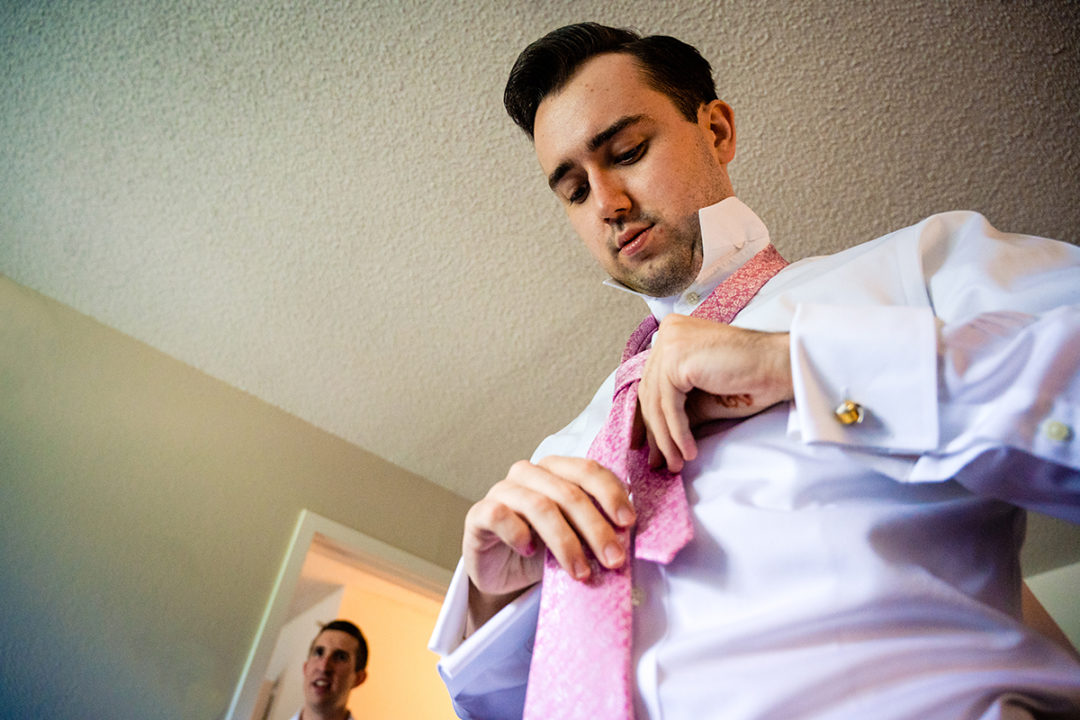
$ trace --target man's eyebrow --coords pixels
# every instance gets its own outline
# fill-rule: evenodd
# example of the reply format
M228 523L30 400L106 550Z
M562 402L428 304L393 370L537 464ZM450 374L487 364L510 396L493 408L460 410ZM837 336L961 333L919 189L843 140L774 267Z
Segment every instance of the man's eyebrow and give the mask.
M598 149L606 143L613 137L626 128L644 119L646 115L640 114L639 115L625 116L614 122L607 128L599 132L588 141L587 145L587 149L592 152Z
M620 118L588 140L585 148L590 152L596 151L620 132L630 126L646 118L644 114L637 114ZM559 164L549 176L548 181L549 187L553 189L572 167L572 163L567 160Z

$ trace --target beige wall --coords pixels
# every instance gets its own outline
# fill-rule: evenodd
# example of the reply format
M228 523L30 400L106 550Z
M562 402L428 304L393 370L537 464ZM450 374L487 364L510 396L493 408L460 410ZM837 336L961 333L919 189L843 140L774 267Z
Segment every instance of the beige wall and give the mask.
M303 507L448 569L457 561L465 500L0 276L0 608L0 701L9 717L221 718L238 678L300 511Z

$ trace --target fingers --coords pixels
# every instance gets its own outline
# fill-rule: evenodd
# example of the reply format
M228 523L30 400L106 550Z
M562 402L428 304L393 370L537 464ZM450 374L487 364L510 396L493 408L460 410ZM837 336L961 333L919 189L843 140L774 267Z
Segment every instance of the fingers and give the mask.
M724 417L745 417L780 401L790 400L793 394L791 377L788 333L766 333L737 328L703 319L671 314L663 320L655 337L639 388L639 406L650 448L650 461L655 468L664 463L671 471L680 471L686 461L694 460L697 451L693 430L703 422Z
M661 435L657 434L658 445L666 459L668 468L674 472L680 471L685 461L693 460L696 456L696 447L686 409L687 393L673 383L661 384L659 395L659 405L666 432L661 442Z
M536 466L548 474L528 473L523 479L531 483L526 489L534 493L531 499L535 501L530 518L536 518L538 523L529 522L565 570L580 580L587 578L591 572L582 547L582 540L606 568L620 567L626 559L626 546L615 529L629 527L635 520L633 508L621 483L610 471L593 461L579 458L549 457L540 461Z
M491 579L493 575L507 572L524 558L530 558L545 545L564 569L577 579L585 579L592 573L583 546L587 546L605 567L619 567L626 559L626 549L616 530L632 524L635 518L632 507L620 482L609 471L592 461L575 458L547 458L536 464L521 462L514 465L506 479L494 486L485 498L472 507L466 519L465 552L474 583L487 592L504 585ZM520 556L516 560L498 552L500 545Z
M498 544L504 545L523 557L532 557L538 548L531 529L505 502L494 499L490 491L488 496L471 507L466 517L466 542L472 539L472 550L483 552Z
M696 455L696 446L686 408L686 393L691 389L679 375L678 356L661 345L658 339L646 363L639 389L638 406L645 426L650 452L649 462L652 467L666 466L671 472L680 472L686 460L692 460Z
M576 484L597 502L607 517L619 527L629 527L636 520L633 506L621 481L605 467L591 459L557 456L550 456L540 460L537 465L565 481Z
M635 408L635 415L632 427L630 447L635 450L647 445L648 449L648 463L651 468L658 468L665 465L666 461L651 431L647 426L643 416L641 403L639 402Z
M655 468L666 465L671 472L679 472L684 464L685 452L685 439L681 437L683 422L688 430L689 423L685 415L685 394L665 392L664 388L649 390L645 388L644 383L639 396L639 405L646 427L646 436L649 447L649 465ZM691 453L694 453L692 435L690 441ZM670 390L670 384L666 389Z

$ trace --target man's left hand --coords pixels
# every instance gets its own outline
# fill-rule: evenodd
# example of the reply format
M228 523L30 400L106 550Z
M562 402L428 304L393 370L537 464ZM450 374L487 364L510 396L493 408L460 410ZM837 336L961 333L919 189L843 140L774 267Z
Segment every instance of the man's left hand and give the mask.
M788 334L752 331L698 318L671 314L660 323L639 387L638 408L641 422L633 444L640 447L643 440L649 443L651 465L665 464L673 472L680 472L685 462L697 457L693 429L715 419L746 417L793 397Z

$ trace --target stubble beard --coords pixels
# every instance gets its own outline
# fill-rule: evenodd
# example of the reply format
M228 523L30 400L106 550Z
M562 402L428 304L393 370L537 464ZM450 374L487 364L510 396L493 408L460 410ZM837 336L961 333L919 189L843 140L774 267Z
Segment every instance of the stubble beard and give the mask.
M669 245L665 251L652 258L641 268L626 272L624 277L615 278L634 291L653 297L668 297L679 293L689 287L700 271L702 260L702 239L699 219L696 212L679 224L667 226L671 236Z

